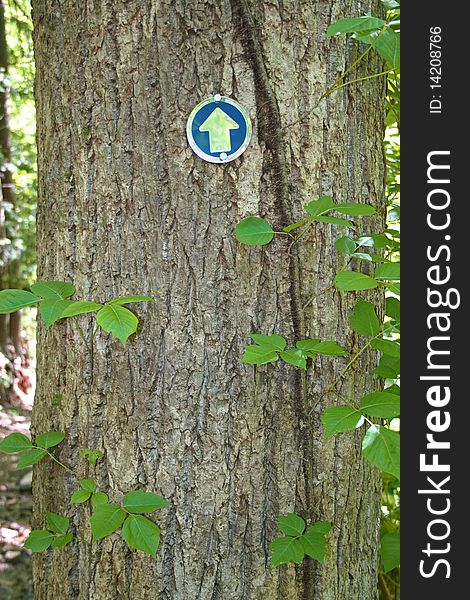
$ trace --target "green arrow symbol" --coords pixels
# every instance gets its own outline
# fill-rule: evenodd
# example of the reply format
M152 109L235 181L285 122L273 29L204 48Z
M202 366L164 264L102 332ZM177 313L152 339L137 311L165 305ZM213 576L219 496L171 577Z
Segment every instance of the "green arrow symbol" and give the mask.
M218 107L217 106L198 129L202 132L209 131L210 151L211 153L220 152L227 152L231 150L230 129L239 129L239 124L234 121L228 114Z

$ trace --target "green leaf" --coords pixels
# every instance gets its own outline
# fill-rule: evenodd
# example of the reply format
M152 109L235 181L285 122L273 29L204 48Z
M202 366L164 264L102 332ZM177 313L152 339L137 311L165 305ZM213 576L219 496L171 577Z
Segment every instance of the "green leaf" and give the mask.
M257 345L248 345L245 349L241 362L245 364L256 364L260 365L274 362L278 360L278 353L269 347Z
M373 392L363 396L360 402L360 409L362 413L371 416L387 419L389 419L400 416L400 398L397 394L378 391L380 392Z
M384 568L384 572L387 573L400 565L400 533L388 533L383 536L381 540L381 556Z
M317 560L322 563L324 561L326 548L326 534L311 526L307 531L300 539L305 554Z
M244 219L237 224L235 230L236 239L243 244L258 246L266 245L271 242L274 236L274 232L270 224L263 218L257 216L253 216Z
M325 521L318 521L310 526L309 529L318 533L321 533L326 535L331 530L332 526L331 522Z
M62 318L66 318L89 313L96 312L104 306L96 302L86 301L74 301L66 308L65 308L62 314Z
M335 406L325 410L322 416L322 420L326 436L330 437L337 433L351 431L355 429L361 417L361 413L353 407L347 406Z
M398 296L400 296L400 283L397 283L389 281L386 284L386 289L394 294L395 294Z
M159 546L160 538L160 530L158 526L147 518L140 515L136 515L132 514L127 517L122 529L122 536L124 540L130 547L141 551L155 558Z
M400 301L396 298L392 297L388 297L386 300L386 309L385 314L395 321L400 322Z
M71 296L75 293L75 287L70 283L59 281L48 281L44 282L38 282L32 285L30 289L36 295L48 299L65 299Z
M374 307L371 303L364 301L359 301L355 304L350 321L351 326L353 330L362 335L373 336L377 335L380 332L381 326Z
M280 564L285 564L290 562L301 563L304 557L304 550L302 544L299 539L291 537L282 537L273 541L269 546L272 553L271 564L272 566L276 566Z
M66 533L66 534L59 536L53 538L51 545L54 548L61 548L63 547L72 541L73 537L73 533Z
M47 328L48 327L61 318L65 309L71 304L73 304L73 302L69 300L57 299L45 299L40 302L39 307L39 311L42 318Z
M275 334L271 335L261 334L250 334L250 336L258 345L278 351L283 351L285 348L287 343L285 339L281 336Z
M131 303L145 302L150 301L152 302L156 300L150 296L138 295L131 295L127 296L123 296L111 300L106 303L108 305L123 305Z
M332 216L320 216L313 218L314 221L330 223L330 224L334 224L346 227L351 227L351 222L347 220L340 218Z
M356 240L358 245L367 247L384 248L390 246L391 240L382 234L370 234L372 235L361 236Z
M290 349L280 353L280 357L286 362L302 369L306 369L306 354L300 349Z
M19 460L17 464L17 469L21 469L32 465L38 462L47 455L47 451L45 450L33 448L22 455Z
M334 205L334 209L336 211L345 214L349 216L369 216L377 213L374 207L368 204L356 203L342 203Z
M327 30L327 35L332 36L341 33L353 33L357 32L381 29L385 24L385 20L366 15L356 18L350 18L342 19L330 25Z
M102 450L85 448L82 452L80 456L83 458L87 458L89 464L95 464L98 459L103 456L105 454L101 451Z
M356 249L356 243L352 239L347 236L342 236L335 241L335 246L336 250L343 253L350 254L354 253Z
M328 356L348 356L348 352L345 351L337 342L333 341L317 341L317 343L313 343L308 345L308 351ZM305 341L316 341L314 340L302 340Z
M363 454L368 461L380 469L395 476L398 480L400 477L400 437L398 433L380 425L371 425L367 431L362 443Z
M308 220L306 218L295 223L289 225L283 228L282 232L288 233L294 230L307 224Z
M389 262L391 263L386 263L378 265L375 271L374 277L379 280L400 280L400 263L396 262L397 263L393 263Z
M400 67L400 34L390 28L386 28L377 38L373 46L380 55L392 68L397 69Z
M395 341L383 339L379 339L371 341L371 346L383 353L393 357L400 357L400 344Z
M335 281L335 285L338 290L343 291L359 291L377 288L378 284L376 280L369 276L359 272L349 271L340 271L336 274Z
M169 506L169 504L165 499L158 495L151 492L147 492L139 490L135 491L131 491L124 495L122 507L130 513L147 513Z
M387 379L396 379L400 373L400 359L393 357L384 354L380 359L379 364L374 370L374 374L381 378Z
M28 537L24 543L24 547L33 551L34 552L40 552L46 550L51 544L54 536L51 532L42 530L33 530Z
M95 506L90 520L93 538L94 542L111 534L117 530L122 524L127 514L118 506L111 504L100 504Z
M32 447L32 442L26 435L16 432L5 437L0 443L0 451L6 453L14 453L23 451L28 449Z
M91 479L81 479L79 482L82 489L86 491L91 493L95 492L97 485L95 481Z
M53 532L57 534L64 534L68 531L70 523L69 518L50 512L46 513L47 522L49 529Z
M40 435L36 437L35 444L36 445L46 449L53 447L59 444L64 440L65 436L64 434L57 432L51 431Z
M106 305L99 310L96 316L97 323L104 331L112 333L113 336L121 340L124 347L125 347L127 339L137 330L138 324L138 319L131 311L126 308L119 306L114 306Z
M42 299L28 291L16 289L6 289L1 291L0 292L0 314L7 314L15 312L20 309L35 304Z
M85 502L90 498L91 494L91 492L81 489L76 491L71 495L70 502L72 504L80 504Z
M102 492L92 493L91 500L93 506L108 503L108 497L106 493Z
M372 256L370 254L366 253L359 252L355 252L351 254L351 257L356 259L359 260L370 262L373 262Z
M309 352L313 352L313 349L320 343L320 339L307 339L305 340L298 340L296 343L296 347L301 350L305 353Z
M333 198L330 196L323 196L316 200L312 201L304 206L305 211L313 218L317 217L331 210L334 206Z
M280 530L284 533L291 536L301 536L305 529L306 524L303 518L298 515L294 513L279 516L277 520L277 524Z

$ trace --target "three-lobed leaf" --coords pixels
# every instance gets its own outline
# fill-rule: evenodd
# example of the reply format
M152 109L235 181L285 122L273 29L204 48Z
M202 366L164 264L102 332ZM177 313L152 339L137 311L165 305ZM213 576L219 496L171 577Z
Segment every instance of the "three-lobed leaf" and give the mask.
M6 453L12 453L21 452L29 449L32 447L32 443L30 439L25 435L19 432L15 432L5 437L0 443L0 451Z
M104 330L120 340L125 348L127 339L137 330L138 324L138 318L128 309L118 305L104 305L98 312L96 316L97 324Z

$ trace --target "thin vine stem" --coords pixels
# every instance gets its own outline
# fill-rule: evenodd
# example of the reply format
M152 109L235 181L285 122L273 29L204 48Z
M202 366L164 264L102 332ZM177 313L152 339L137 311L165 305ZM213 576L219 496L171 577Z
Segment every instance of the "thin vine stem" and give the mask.
M72 474L78 479L78 475L68 466L63 463L58 459L46 448L41 447L32 445L32 448L41 450L46 452L49 457L60 466Z
M322 98L326 97L335 92L343 88L356 83L368 80L382 76L394 72L394 69L390 69L382 72L366 76L352 80L346 82L334 88L330 88L322 97Z

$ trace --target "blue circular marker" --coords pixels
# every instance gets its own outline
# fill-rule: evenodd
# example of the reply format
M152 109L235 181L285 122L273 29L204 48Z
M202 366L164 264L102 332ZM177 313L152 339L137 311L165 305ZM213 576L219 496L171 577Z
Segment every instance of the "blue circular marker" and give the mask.
M227 97L216 94L199 103L193 110L188 118L186 131L189 144L195 153L203 160L214 163L226 163L235 159L243 153L251 141L252 133L251 121L247 112L239 103Z

